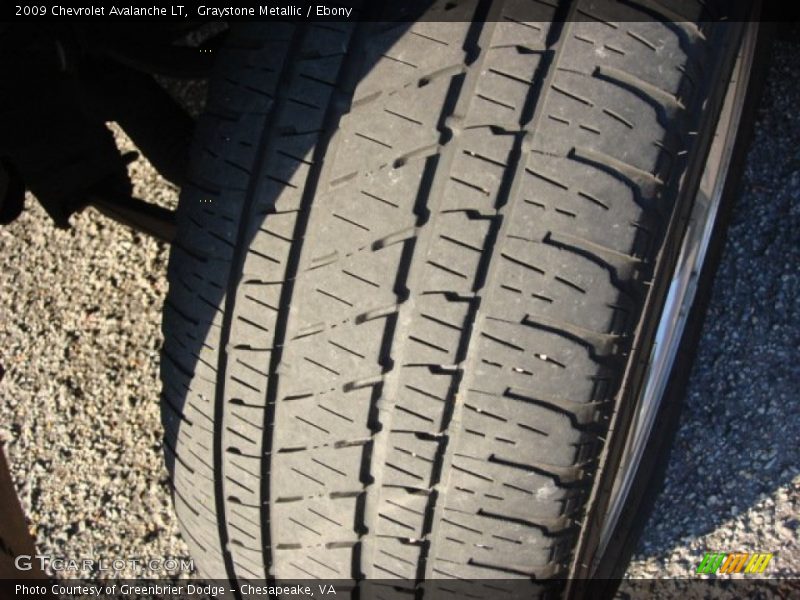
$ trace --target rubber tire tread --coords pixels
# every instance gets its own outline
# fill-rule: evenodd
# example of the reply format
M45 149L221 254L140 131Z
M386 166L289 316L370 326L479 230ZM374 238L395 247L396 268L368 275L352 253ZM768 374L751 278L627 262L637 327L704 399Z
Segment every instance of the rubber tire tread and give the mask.
M165 448L181 527L203 576L229 579L402 578L412 591L422 581L445 577L548 579L565 575L630 344L675 201L713 75L706 71L717 60L704 25L653 21L651 7L619 6L623 18L573 19L576 4L541 5L541 22L532 26L514 19L515 4L465 2L465 21L437 22L445 2L432 6L433 19L412 24L251 24L234 28L220 56L205 113L196 132L189 182L181 193L177 239L171 251L162 366ZM470 23L476 9L489 18Z

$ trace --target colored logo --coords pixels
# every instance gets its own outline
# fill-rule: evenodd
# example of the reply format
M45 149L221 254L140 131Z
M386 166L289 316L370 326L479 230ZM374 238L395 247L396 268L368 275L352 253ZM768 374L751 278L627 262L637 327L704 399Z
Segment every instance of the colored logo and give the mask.
M696 571L697 574L732 574L736 573L755 574L759 574L764 572L773 557L773 553L725 553L723 552L711 553L706 552Z

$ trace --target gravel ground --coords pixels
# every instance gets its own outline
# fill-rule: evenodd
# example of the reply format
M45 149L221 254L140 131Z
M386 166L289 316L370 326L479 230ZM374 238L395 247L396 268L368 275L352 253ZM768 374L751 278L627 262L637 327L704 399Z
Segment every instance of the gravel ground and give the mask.
M178 533L163 466L158 401L158 349L161 343L160 312L166 289L167 247L88 211L73 217L73 230L58 231L30 197L22 218L0 231L0 254L3 258L0 298L0 362L5 372L0 388L0 435L7 440L12 473L41 553L59 557L187 557L186 548ZM628 573L630 577L690 577L705 551L760 551L776 553L770 573L796 577L800 568L798 533L800 498L800 420L798 414L800 323L800 158L800 84L800 56L795 45L778 44L745 177L745 191L734 216L728 244L720 270L666 484ZM130 165L136 194L169 206L176 202L176 192L142 159ZM117 131L118 142L129 150L131 144Z
M167 247L108 220L91 209L72 218L73 229L57 230L35 200L26 198L26 211L13 225L0 230L0 255L4 256L0 300L0 353L5 375L0 387L0 434L10 440L7 450L12 473L41 553L59 557L187 556L186 549L178 534L162 458L158 371L161 308L166 292ZM143 160L130 165L136 194L168 205L177 203L177 193Z

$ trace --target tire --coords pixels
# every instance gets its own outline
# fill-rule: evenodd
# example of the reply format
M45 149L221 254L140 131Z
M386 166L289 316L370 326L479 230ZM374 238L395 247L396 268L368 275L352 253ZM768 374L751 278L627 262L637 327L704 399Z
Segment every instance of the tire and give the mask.
M535 28L512 8L493 3L436 4L427 19L413 24L256 24L234 29L219 57L206 112L196 133L188 185L183 188L170 264L162 366L165 447L178 519L202 576L221 579L400 578L411 589L425 580L519 578L541 592L575 572L575 553L599 497L595 477L609 461L609 420L624 434L624 404L641 388L642 369L738 47L738 26L680 23L632 6L618 6L598 20L575 18L577 7L563 2L552 8L542 3Z

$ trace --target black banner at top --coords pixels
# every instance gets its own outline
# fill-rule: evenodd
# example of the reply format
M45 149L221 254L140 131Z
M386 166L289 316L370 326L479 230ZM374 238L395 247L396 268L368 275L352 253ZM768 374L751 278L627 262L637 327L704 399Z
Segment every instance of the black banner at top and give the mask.
M491 0L407 0L401 1L379 0L264 0L260 2L243 0L213 1L190 4L113 0L98 0L74 3L57 0L36 1L19 0L1 7L2 20L7 22L80 21L259 21L282 20L307 21L404 21L409 20L446 21L468 21L488 18L526 22L555 20L594 21L604 22L611 26L621 22L664 21L691 21L756 20L782 22L800 20L796 3L768 0L758 3L754 0L707 2L692 0L579 0L572 2L549 0L505 0L501 11L488 11L484 5L491 4Z

